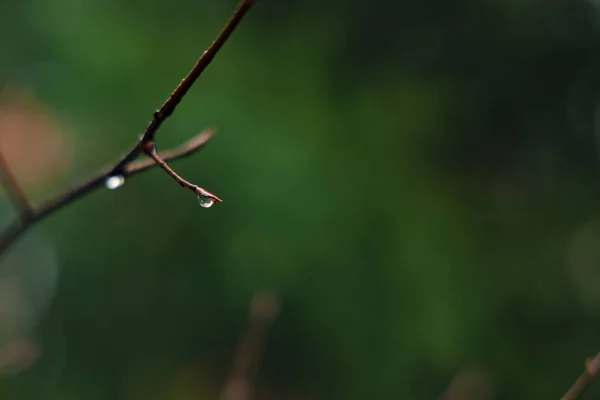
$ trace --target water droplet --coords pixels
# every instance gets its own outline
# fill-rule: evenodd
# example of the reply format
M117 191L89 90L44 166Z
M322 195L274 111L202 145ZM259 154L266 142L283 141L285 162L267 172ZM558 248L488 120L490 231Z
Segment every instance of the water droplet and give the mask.
M199 204L204 208L209 208L214 204L214 200L209 197L201 195L199 195L197 196Z
M105 185L108 189L113 190L118 188L122 186L125 182L125 178L121 175L115 175L110 177L105 180Z

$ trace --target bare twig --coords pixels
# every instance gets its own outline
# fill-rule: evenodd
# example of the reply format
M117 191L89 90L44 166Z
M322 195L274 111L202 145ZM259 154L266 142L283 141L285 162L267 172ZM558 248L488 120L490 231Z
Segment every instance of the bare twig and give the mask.
M246 330L239 343L235 353L229 379L223 388L220 398L220 400L250 400L252 393L252 387L257 374L261 356L265 345L266 337L269 327L278 314L279 310L279 303L276 297L269 293L258 293L253 300L250 309Z
M181 82L164 104L154 113L152 121L150 122L138 144L132 148L129 152L114 168L115 173L121 171L126 164L130 162L138 155L142 152L142 144L154 141L156 133L162 124L175 110L178 105L201 74L205 70L250 8L254 4L256 0L241 0L229 21L213 43L209 47L200 57L193 68Z
M192 139L182 146L159 155L153 151L149 154L145 149L154 144L155 136L162 123L170 116L201 74L210 63L250 8L257 0L241 0L225 27L210 46L200 57L195 65L170 96L160 109L153 114L153 118L138 142L133 147L122 159L112 166L36 207L30 205L25 194L21 189L4 161L0 156L0 169L5 187L19 208L20 217L8 225L0 234L0 257L4 254L12 245L29 227L62 208L83 197L87 194L101 187L107 179L113 176L129 177L150 168L157 163L180 183L184 183L199 196L203 196L215 201L221 201L218 197L207 191L182 179L165 162L184 157L202 148L215 132L207 131L202 133ZM153 160L134 161L144 150Z
M0 255L4 254L25 230L31 225L41 220L74 201L82 198L87 194L103 186L106 180L112 176L112 167L110 167L55 197L48 200L36 208L32 208L29 219L25 220L19 218L6 227L0 234ZM214 130L209 130L199 134L181 146L174 149L166 151L160 155L166 160L174 160L186 157L202 149L214 134ZM121 176L128 178L157 166L159 166L151 159L133 162L126 165Z
M597 376L600 370L600 353L598 353L595 358L586 360L585 364L585 368L583 372L566 393L560 400L574 400L579 399L591 384Z
M208 198L213 201L222 202L222 200L213 194L204 189L185 180L172 169L168 165L155 151L155 146L153 142L146 142L142 147L145 153L150 157L169 175L182 187L192 190L197 196L203 196Z
M20 218L23 220L27 220L30 216L32 212L32 208L23 190L18 183L16 178L12 172L2 154L0 152L0 176L2 183L8 194L17 207L19 211Z
M208 129L198 134L180 146L176 148L159 153L159 156L166 162L187 157L193 154L197 151L203 148L214 135L216 130L212 129ZM123 172L123 177L129 177L146 170L157 166L156 162L152 159L143 159L138 161L134 161L126 165Z

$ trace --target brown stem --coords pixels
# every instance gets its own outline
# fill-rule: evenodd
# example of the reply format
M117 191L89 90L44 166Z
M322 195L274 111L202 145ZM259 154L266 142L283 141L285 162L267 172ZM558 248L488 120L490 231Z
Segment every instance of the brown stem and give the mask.
M596 378L600 369L600 353L598 353L595 358L586 360L585 367L584 371L574 383L571 387L561 399L562 400L574 400L579 399L582 395Z
M153 141L158 130L162 124L175 110L177 106L202 73L208 66L241 21L251 7L255 2L255 0L241 0L227 23L223 29L207 50L205 50L189 73L180 83L163 105L153 115L153 119L147 127L140 140L129 152L115 167L113 172L117 173L123 169L123 167L134 159L143 151L142 144Z
M269 293L258 293L254 298L251 305L247 324L245 332L241 338L235 353L229 379L224 386L219 400L247 400L251 399L252 393L252 387L258 373L260 359L264 348L269 327L278 314L279 310L279 303L277 298Z
M187 157L193 154L205 146L215 133L215 129L207 129L192 138L179 147L159 153L159 156L166 162ZM128 177L144 171L157 165L155 161L151 159L144 159L132 162L126 165L123 171L123 176Z
M204 189L197 186L191 183L183 178L179 175L171 168L168 165L155 151L155 146L153 142L147 142L142 145L143 151L150 157L169 175L182 187L192 190L196 195L201 196L207 197L213 200L213 201L222 202L222 200L213 194Z
M32 208L25 193L19 184L16 178L9 167L1 152L0 153L0 179L8 194L17 207L22 220L27 220L32 213Z

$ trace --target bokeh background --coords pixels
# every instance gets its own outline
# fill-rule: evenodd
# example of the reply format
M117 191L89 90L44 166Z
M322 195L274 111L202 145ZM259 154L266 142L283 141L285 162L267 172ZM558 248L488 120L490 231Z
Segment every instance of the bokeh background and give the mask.
M301 1L261 0L157 136L159 149L174 147L208 126L220 132L200 154L171 164L185 177L222 197L225 203L206 209L158 169L130 179L118 190L101 190L57 213L29 232L0 264L0 399L216 399L226 381L253 295L266 289L277 294L282 311L270 330L255 385L255 399L520 399L559 398L582 371L584 359L600 351L600 2L593 0L441 0ZM235 6L235 1L3 0L0 4L0 148L36 205L115 160L133 144L153 114L216 35ZM15 212L3 193L0 217L7 223ZM470 395L453 391L456 381L471 389ZM585 398L600 396L600 381Z

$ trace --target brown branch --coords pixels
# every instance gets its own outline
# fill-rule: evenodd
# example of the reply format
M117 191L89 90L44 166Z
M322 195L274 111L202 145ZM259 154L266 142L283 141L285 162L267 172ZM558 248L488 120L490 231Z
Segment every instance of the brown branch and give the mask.
M180 146L176 148L159 153L159 156L166 162L187 157L193 154L204 147L208 142L216 133L214 129L208 129L198 134ZM132 162L127 164L123 171L123 177L129 177L146 170L157 166L156 162L152 159L143 159L141 160Z
M159 110L154 113L153 118L140 139L122 159L112 166L36 207L31 207L26 197L4 161L0 156L0 169L5 187L19 208L20 217L8 225L0 234L0 258L11 247L21 234L34 224L91 192L103 186L105 181L110 177L119 175L127 178L150 168L157 163L173 177L179 177L178 182L188 184L195 194L216 201L222 201L217 197L203 189L184 180L168 167L166 161L184 157L202 148L213 135L213 131L206 131L195 137L180 147L159 155L153 151L152 160L134 161L137 156L141 154L148 145L154 143L155 136L162 123L170 116L201 74L211 62L256 0L241 0L231 18L212 44L200 57L190 72L182 81Z
M140 140L129 152L115 167L113 172L116 173L121 171L125 165L129 163L143 151L142 146L145 143L152 142L158 130L162 124L175 110L177 106L202 73L208 66L246 14L256 0L241 0L232 16L223 29L208 49L204 51L192 69L188 74L180 83L164 104L153 115L153 119L147 127Z
M16 178L9 167L3 155L0 152L0 178L5 189L18 209L21 220L27 220L30 216L32 212L32 208L25 193L19 184Z
M600 353L598 353L595 358L586 360L585 367L584 371L571 387L561 399L562 400L574 400L579 399L591 384L597 376L600 370Z
M223 388L220 398L220 400L250 400L252 396L252 388L255 379L258 372L260 360L265 345L267 333L270 326L273 321L277 316L279 311L279 303L277 298L269 293L258 293L253 300L250 309L246 330L239 343L235 353L229 379Z
M169 175L182 187L192 190L197 196L202 196L214 201L218 202L222 202L222 200L213 194L202 188L195 185L184 179L179 175L171 168L168 165L155 151L155 146L153 142L146 142L142 147L145 153L150 157Z
M107 179L114 175L112 173L113 167L103 169L103 171L51 199L47 200L36 208L32 208L29 215L29 219L25 220L21 219L16 220L6 227L0 234L0 256L4 254L25 230L31 225L38 222L65 206L77 200L82 198L87 194L99 188L103 187ZM161 153L161 157L165 160L175 160L186 157L202 149L214 134L214 130L208 130L201 133L182 145L174 149ZM122 177L128 178L158 166L153 160L149 159L134 162L127 164L123 171Z

